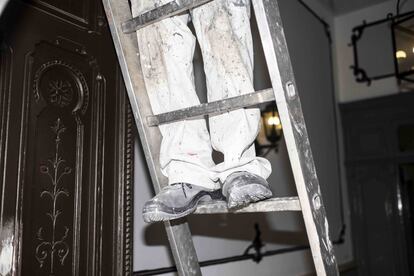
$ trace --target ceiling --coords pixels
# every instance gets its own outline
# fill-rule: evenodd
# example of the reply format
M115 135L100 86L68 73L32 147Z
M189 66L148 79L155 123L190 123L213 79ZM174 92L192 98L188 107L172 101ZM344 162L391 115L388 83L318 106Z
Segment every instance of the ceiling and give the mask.
M357 10L370 6L378 4L389 1L395 1L396 3L396 0L317 0L320 2L326 7L330 9L331 10L333 10L336 15L348 13ZM405 0L401 0L402 4Z

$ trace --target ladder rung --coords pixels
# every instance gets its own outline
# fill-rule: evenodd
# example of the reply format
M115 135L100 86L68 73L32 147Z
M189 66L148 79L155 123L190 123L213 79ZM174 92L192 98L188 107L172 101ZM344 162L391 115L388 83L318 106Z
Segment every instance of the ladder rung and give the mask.
M225 201L217 201L202 203L199 204L194 214L209 214L232 213L243 213L266 212L293 211L300 211L301 209L300 203L298 197L282 197L278 198L273 198L255 203L251 204L246 207L232 211L228 211L227 204Z
M144 13L127 21L122 24L122 29L124 33L131 33L139 29L156 22L161 20L165 18L173 16L185 11L197 7L212 0L174 0L157 8Z
M245 107L252 106L271 101L275 100L273 89L260 90L260 91L240 96L234 97L212 102L199 105L178 110L147 117L147 122L149 126L156 126L160 124L182 120L201 116L209 114L217 114Z

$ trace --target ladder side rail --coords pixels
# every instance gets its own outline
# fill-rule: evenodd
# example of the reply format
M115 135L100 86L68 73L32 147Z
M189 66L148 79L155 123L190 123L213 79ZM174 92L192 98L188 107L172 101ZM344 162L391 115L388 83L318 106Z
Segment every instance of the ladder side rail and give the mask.
M283 29L277 1L273 0L252 0L269 72L283 128L284 135L301 206L317 275L338 275L337 265L329 235L328 223L313 159L300 101L297 91L294 76Z
M166 178L162 175L159 165L159 146L161 139L161 135L158 128L150 128L144 124L145 117L152 115L148 97L146 92L138 55L138 47L136 34L124 34L121 29L121 23L132 17L130 8L127 0L102 0L108 21L117 54L126 87L144 152L154 187L157 193L167 183ZM168 221L164 223L179 275L201 275L196 253L192 240L188 224L184 219L176 222L172 222Z
M103 0L105 10L112 36L121 70L131 106L138 131L141 141L144 153L152 181L157 184L154 188L156 193L167 184L167 180L162 174L160 169L158 160L159 156L159 148L152 146L161 142L161 136L157 128L146 128L144 121L147 116L153 115L145 87L143 76L142 77L140 62L138 56L137 38L135 33L127 34L120 32L118 20L122 20L122 18L128 18L131 13L129 6L125 0L116 1L112 0Z

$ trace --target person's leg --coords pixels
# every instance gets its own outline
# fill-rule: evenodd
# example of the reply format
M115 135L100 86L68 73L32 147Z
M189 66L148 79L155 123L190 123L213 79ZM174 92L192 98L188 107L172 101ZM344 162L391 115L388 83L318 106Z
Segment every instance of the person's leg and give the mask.
M175 16L177 17L168 18L137 31L140 60L146 88L154 115L195 105L200 103L195 91L193 72L193 54L196 40L187 25L188 15ZM210 179L210 168L214 166L211 155L211 147L209 135L204 118L171 123L160 126L160 130L163 137L160 150L160 161L162 172L169 178L169 184L183 182L211 189L216 189L220 187ZM140 1L133 1L133 14L141 12L136 7Z
M204 118L171 123L160 126L162 137L160 152L160 163L162 171L169 179L169 186L163 188L156 196L145 203L142 211L144 221L151 222L175 219L188 215L196 209L198 202L212 198L217 199L222 197L219 183L212 181L211 168L215 166L211 155L212 151L209 135ZM200 104L195 91L193 71L193 55L195 44L195 39L187 25L188 15L175 16L177 17L168 18L137 31L140 61L146 88L154 115ZM134 0L133 5L133 14L137 16L139 3L143 6L141 0Z
M209 101L213 101L254 92L253 81L253 48L250 24L250 5L249 0L217 0L192 10L192 17L203 55ZM224 162L214 167L223 183L230 174L239 171L246 171L264 178L268 177L272 171L268 160L256 156L253 143L259 131L260 113L259 108L245 108L210 117L210 134L213 148L224 154Z

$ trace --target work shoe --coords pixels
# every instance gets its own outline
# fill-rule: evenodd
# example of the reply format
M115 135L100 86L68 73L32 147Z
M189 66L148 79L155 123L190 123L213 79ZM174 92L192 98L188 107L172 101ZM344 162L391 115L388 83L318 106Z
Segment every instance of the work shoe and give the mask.
M153 222L177 219L185 216L194 212L197 206L200 201L217 200L225 200L222 194L221 190L211 190L198 186L185 183L176 183L165 187L154 197L145 203L142 212L144 221L148 223Z
M223 185L222 192L227 199L228 208L230 209L244 207L251 203L266 199L272 197L272 192L269 187L269 185L265 179L257 175L247 172L242 171L233 173L227 177Z

